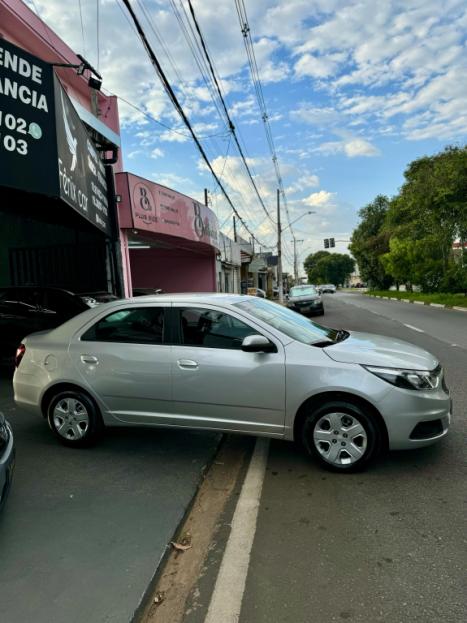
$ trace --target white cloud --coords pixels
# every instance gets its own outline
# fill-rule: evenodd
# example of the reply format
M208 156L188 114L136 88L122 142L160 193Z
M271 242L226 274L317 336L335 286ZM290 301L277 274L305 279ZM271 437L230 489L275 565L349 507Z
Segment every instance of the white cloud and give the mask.
M335 193L323 190L317 191L319 192L312 193L307 197L302 200L302 203L310 207L323 207L333 205L333 200Z
M338 111L330 107L318 107L308 103L304 102L296 109L291 111L290 115L292 119L299 120L310 125L323 126L327 126L335 124L339 119L339 115Z
M155 159L163 157L165 153L162 149L158 148L156 148L152 150L151 155L150 153L151 158Z
M379 149L367 140L360 138L350 138L339 141L329 141L321 144L313 151L326 155L333 155L343 153L350 158L362 156L363 157L370 157L379 156L381 153Z
M341 54L334 54L323 56L314 56L316 55L305 53L307 54L302 55L295 65L294 68L296 76L301 77L309 76L315 78L326 78L335 75L339 66L345 58L345 55Z
M368 141L364 139L357 138L344 142L344 150L347 156L352 157L362 156L371 157L380 155L380 150Z
M161 133L158 137L160 141L170 143L184 143L190 140L189 134L182 133L184 128L181 128L175 132L171 130L167 130Z
M290 195L306 191L310 188L319 187L320 183L319 177L315 174L308 173L296 179L294 183L289 186L285 189L287 195Z

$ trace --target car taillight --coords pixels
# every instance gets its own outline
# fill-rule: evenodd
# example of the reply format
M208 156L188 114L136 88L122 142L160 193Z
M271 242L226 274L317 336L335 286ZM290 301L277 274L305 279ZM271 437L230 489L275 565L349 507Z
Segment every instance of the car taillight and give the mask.
M19 365L26 351L26 348L24 344L20 344L16 351L15 360L15 367L17 368Z

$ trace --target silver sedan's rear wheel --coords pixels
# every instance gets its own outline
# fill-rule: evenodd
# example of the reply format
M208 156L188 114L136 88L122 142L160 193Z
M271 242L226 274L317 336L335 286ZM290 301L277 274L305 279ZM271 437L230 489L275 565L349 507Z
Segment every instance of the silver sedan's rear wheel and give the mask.
M94 402L86 393L76 390L58 391L50 400L47 411L49 426L62 443L69 446L81 447L93 444L101 436L103 429L103 422L98 409Z
M76 441L85 437L89 427L89 416L85 405L80 400L70 397L63 397L56 405L53 411L53 420L55 429L58 434L65 439L72 441Z
M377 424L371 415L352 403L336 401L323 404L306 416L302 431L302 441L307 451L325 467L334 471L355 471L364 467L377 453L381 444L381 435Z

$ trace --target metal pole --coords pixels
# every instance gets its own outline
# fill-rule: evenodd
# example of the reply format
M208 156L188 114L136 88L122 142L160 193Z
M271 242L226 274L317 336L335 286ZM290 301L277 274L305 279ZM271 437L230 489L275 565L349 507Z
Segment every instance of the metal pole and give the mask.
M281 190L277 189L277 250L278 260L277 264L278 284L279 303L283 303L283 290L282 267L282 258L281 235L282 231L281 230L280 207L280 191Z
M204 203L207 208L208 205L208 190L206 187L204 190Z
M236 218L237 217L233 216L233 225L234 241L237 242L237 237L236 222Z
M298 282L298 269L297 254L296 245L297 241L294 236L293 240L294 266L294 280L295 286Z

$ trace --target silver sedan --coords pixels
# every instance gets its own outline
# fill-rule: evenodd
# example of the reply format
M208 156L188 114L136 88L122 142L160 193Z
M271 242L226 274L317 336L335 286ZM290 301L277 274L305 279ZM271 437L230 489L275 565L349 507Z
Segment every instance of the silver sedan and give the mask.
M307 452L327 468L344 472L364 467L385 448L408 449L432 444L447 434L451 416L451 403L442 367L433 355L408 343L376 335L328 329L276 303L256 297L220 294L146 296L108 303L82 313L57 328L28 336L19 347L13 384L17 406L42 414L59 440L69 446L83 446L96 442L106 426L154 426L183 427L258 435L302 442Z

